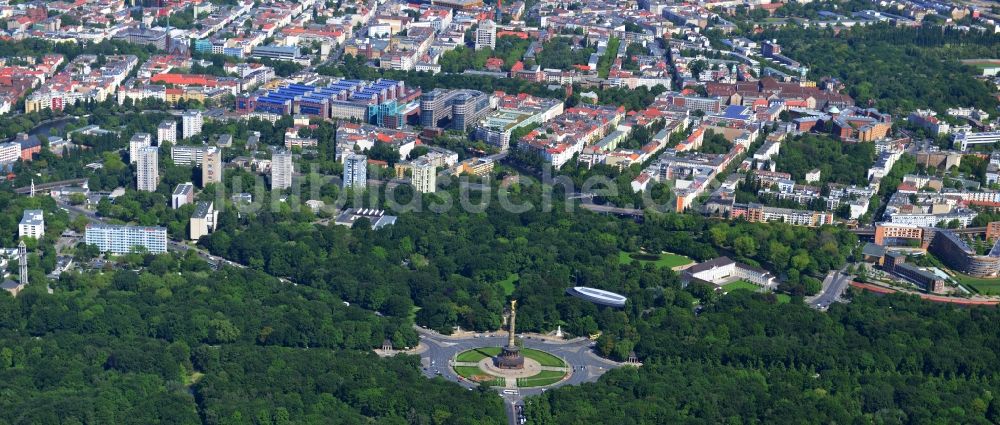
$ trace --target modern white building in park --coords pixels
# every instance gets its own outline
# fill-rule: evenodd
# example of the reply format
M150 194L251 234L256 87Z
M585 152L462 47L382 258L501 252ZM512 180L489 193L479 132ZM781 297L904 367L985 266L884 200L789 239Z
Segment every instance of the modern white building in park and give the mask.
M625 296L613 292L589 287L578 286L567 289L567 294L601 305L615 307L624 307L627 300Z

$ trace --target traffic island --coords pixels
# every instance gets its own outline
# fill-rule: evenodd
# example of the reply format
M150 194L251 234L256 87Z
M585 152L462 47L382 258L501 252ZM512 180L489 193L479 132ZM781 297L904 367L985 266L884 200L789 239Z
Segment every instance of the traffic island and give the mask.
M470 381L494 386L510 388L542 387L557 384L568 376L571 370L568 364L560 358L552 354L539 350L523 348L519 350L523 357L523 368L505 368L498 365L494 359L502 353L501 347L483 347L462 352L457 355L453 363L453 369L457 374Z

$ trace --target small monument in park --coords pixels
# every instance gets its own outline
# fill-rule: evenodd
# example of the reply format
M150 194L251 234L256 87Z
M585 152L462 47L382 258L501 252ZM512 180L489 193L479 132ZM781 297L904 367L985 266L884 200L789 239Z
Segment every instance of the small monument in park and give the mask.
M501 369L520 369L524 368L524 357L515 341L516 309L516 300L512 300L511 303L508 327L508 343L494 359L494 365Z

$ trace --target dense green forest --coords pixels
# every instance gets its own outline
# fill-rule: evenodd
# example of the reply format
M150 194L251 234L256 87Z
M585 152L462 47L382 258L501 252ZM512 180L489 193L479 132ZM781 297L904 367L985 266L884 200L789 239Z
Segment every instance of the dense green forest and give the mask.
M414 345L418 339L405 318L385 318L343 303L329 292L282 283L259 272L230 269L210 273L206 264L194 256L159 255L142 259L145 272L124 271L66 275L55 285L55 295L45 295L43 286L32 286L15 299L0 293L0 385L5 395L0 403L0 422L43 424L68 423L184 423L239 424L341 423L498 424L502 415L500 400L493 393L464 391L439 379L429 380L420 374L415 356L380 360L370 350L388 336L400 347Z
M159 18L156 22L156 26L161 27L167 27L168 24L173 27L180 29L192 29L196 27L200 27L201 25L195 22L196 18L194 15L194 8L184 8L177 12L172 14L165 18Z
M782 142L780 152L774 159L775 164L778 171L790 173L797 182L804 182L805 173L818 168L821 172L821 181L833 183L867 185L867 170L873 165L876 158L875 149L873 143L856 143L850 144L839 141L825 135L815 135L805 134Z
M647 362L640 369L624 368L610 372L597 383L548 391L539 399L529 400L527 409L534 424L611 423L620 424L707 423L996 423L1000 418L999 384L996 366L1000 312L994 309L960 309L899 295L882 298L868 295L855 296L849 305L836 305L823 315L800 305L776 304L744 291L718 300L696 317L686 308L666 307L643 317L639 332L647 337L635 350Z
M0 42L0 57L10 58L19 57L33 57L41 54L56 53L65 55L67 62L82 54L103 55L130 54L138 56L141 62L148 58L156 50L155 46L132 44L118 40L106 40L99 42L59 43L36 38L25 38L27 39L13 41L7 40Z
M601 313L591 304L564 295L566 288L577 284L595 286L628 294L639 311L674 302L690 305L693 299L690 294L678 295L680 283L674 272L632 264L617 264L620 251L671 251L703 261L723 254L778 271L786 281L783 290L800 296L818 291L818 278L831 268L842 267L856 243L856 237L837 228L809 229L778 224L731 223L692 215L675 214L651 216L641 224L581 211L566 211L562 200L549 212L541 210L543 189L538 182L518 184L505 197L518 206L530 203L536 207L520 214L505 211L494 196L486 206L467 212L457 206L434 214L446 195L456 203L461 199L458 190L428 195L397 193L396 201L411 206L422 203L423 213L402 213L396 225L375 232L360 225L350 229L312 224L311 212L264 209L251 219L237 217L230 207L221 214L219 230L198 242L215 254L299 283L331 291L349 302L392 316L407 316L414 305L422 308L416 313L416 323L448 333L456 326L477 330L499 329L503 303L507 296L499 282L518 274L513 297L523 300L518 322L527 330L548 331L560 326L574 335L585 335L602 328L609 337L601 352L622 359L641 337L632 322L620 320L620 313ZM381 192L362 197L366 202L353 206L392 207ZM482 200L474 193L469 201L474 205ZM331 205L336 199L321 198Z
M542 50L536 54L535 61L542 68L567 70L572 69L574 65L585 65L589 62L590 55L596 52L596 48L588 46L583 46L576 44L573 38L565 37L556 37L542 44Z
M484 70L487 59L493 57L504 60L503 69L509 71L514 64L521 60L531 41L514 36L503 36L496 39L496 49L486 48L478 50L465 46L460 46L443 54L439 62L443 71L450 73L460 73L466 70Z
M732 145L722 134L718 134L710 130L705 133L702 144L698 149L698 152L710 154L725 154L731 149Z
M917 108L931 108L940 112L950 107L975 107L992 111L999 104L993 94L996 90L987 84L973 78L977 71L960 63L958 59L991 58L1000 57L1000 36L994 34L962 31L937 27L903 28L880 24L835 32L831 29L787 27L765 31L756 36L761 40L777 39L782 46L783 53L807 66L813 79L829 76L837 78L846 84L847 91L859 105L871 105L894 114L906 113Z

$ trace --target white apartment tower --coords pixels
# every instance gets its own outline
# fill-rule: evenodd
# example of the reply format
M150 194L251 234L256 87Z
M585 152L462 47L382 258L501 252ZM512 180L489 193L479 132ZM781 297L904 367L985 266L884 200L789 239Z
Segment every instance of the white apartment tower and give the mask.
M24 210L22 219L19 223L18 230L19 238L29 237L37 239L41 239L44 235L45 230L44 221L44 214L43 210Z
M177 129L176 122L172 120L167 120L160 123L157 128L157 143L161 145L166 142L176 143L177 139Z
M366 155L352 154L346 157L344 165L343 184L343 188L365 188L367 180L367 159Z
M136 133L131 137L129 144L129 162L134 163L136 162L141 149L152 146L152 136L147 133Z
M158 184L158 155L159 149L156 147L146 147L139 150L137 154L137 190L144 191L155 192Z
M272 190L276 189L281 190L292 187L292 176L293 172L292 153L285 151L281 151L272 153L271 168L271 182Z
M488 47L494 50L496 43L496 24L491 20L486 20L480 24L475 33L475 49L478 50Z
M436 189L436 167L428 161L417 161L412 164L412 176L411 183L416 191L422 193L433 193Z
M15 140L14 142L0 143L0 164L9 164L18 161L21 157L21 144Z
M201 133L202 129L203 119L200 111L186 111L182 116L182 139L186 139Z
M109 252L120 255L134 252L136 247L140 247L147 252L155 254L167 252L167 229L162 227L151 227L116 225L90 223L86 227L84 239L87 244L96 245L101 252Z

